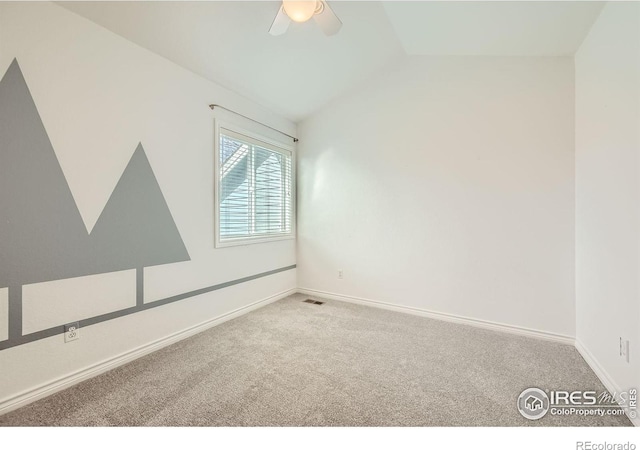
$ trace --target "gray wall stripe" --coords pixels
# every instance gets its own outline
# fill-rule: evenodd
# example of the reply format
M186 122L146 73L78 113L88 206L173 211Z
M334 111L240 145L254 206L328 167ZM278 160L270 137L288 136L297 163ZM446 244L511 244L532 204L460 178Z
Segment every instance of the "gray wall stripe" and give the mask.
M136 270L136 306L139 307L144 304L144 268L139 266Z
M85 319L79 321L80 328L85 327L121 317L164 305L200 295L228 287L271 275L290 270L295 269L296 265L289 266L234 280L196 290L148 303L139 304L134 307L116 311L91 318ZM3 350L60 334L64 333L64 325L60 325L23 336L11 337L6 341L0 342L0 350Z
M8 331L9 329L8 338L11 340L19 338L22 336L22 286L18 285L19 286L10 286L8 290Z

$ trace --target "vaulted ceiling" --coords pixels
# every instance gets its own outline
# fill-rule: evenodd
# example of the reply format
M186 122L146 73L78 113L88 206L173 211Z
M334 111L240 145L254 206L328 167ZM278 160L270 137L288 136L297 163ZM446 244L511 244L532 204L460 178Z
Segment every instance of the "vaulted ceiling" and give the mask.
M61 2L63 6L128 39L190 70L237 92L294 121L300 121L336 97L369 78L384 67L410 55L558 56L574 54L601 10L603 2L403 2L335 1L329 3L344 25L337 35L327 38L312 21L302 24L292 23L287 33L281 36L272 36L267 33L281 2L263 1L94 2Z

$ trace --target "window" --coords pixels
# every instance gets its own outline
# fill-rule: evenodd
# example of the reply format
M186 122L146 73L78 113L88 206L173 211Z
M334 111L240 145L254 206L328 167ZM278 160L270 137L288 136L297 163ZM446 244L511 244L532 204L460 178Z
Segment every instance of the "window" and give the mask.
M291 151L247 135L238 133L218 126L216 154L216 203L217 207L216 232L216 247L260 241L266 241L293 237L292 155Z

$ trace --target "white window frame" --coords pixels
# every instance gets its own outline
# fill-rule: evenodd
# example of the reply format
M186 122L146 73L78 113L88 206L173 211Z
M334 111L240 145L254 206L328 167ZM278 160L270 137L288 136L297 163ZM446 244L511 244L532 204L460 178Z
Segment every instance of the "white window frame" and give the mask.
M214 162L213 166L214 176L214 239L216 248L221 248L295 239L296 235L296 162L295 145L286 145L282 142L273 140L259 134L219 120L214 120ZM222 240L220 234L220 188L221 184L220 173L220 136L225 131L234 134L252 144L285 154L291 158L291 225L289 233L266 234L250 237L229 238Z

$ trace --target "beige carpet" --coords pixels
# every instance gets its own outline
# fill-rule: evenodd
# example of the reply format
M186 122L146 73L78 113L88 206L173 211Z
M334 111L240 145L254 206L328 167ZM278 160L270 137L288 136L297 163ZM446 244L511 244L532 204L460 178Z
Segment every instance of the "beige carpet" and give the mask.
M321 306L303 303L306 296L295 295L214 328L16 411L0 417L0 425L9 426L418 426L609 426L631 425L625 417L606 417L547 416L536 422L523 419L516 408L516 399L524 388L535 386L545 389L605 389L573 347L366 307L331 301Z

